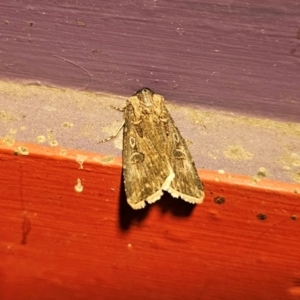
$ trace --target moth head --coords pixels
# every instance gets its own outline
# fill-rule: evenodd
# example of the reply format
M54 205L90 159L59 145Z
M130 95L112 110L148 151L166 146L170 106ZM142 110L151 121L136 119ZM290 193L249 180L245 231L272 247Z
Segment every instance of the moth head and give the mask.
M139 100L140 102L146 106L152 106L153 96L154 92L151 89L147 88L143 88L141 89L135 93L135 95Z
M144 93L148 93L152 95L155 93L149 88L145 87L143 87L143 88L137 91L134 95L143 94Z

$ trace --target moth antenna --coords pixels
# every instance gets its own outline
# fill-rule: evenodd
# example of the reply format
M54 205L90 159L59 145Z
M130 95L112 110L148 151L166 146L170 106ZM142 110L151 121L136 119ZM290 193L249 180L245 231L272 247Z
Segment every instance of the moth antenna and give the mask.
M70 60L67 59L63 57L57 55L53 55L53 56L58 58L73 65L82 70L89 76L89 81L84 87L79 89L80 90L84 90L88 88L90 86L92 78L91 80L91 76L92 77L90 73L84 68L78 65Z

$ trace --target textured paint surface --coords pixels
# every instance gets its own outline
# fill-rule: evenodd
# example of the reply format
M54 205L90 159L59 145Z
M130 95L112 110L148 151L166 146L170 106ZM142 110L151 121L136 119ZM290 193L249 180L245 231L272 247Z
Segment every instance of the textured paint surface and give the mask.
M221 299L297 299L300 295L299 214L299 185L271 182L260 178L269 175L281 180L299 179L299 130L297 124L285 123L216 114L188 108L205 107L283 119L287 121L299 121L300 110L299 99L299 5L294 1L222 1L215 4L189 1L133 1L124 2L62 1L56 3L45 1L14 1L0 3L1 19L1 54L0 75L2 79L20 80L27 87L19 86L12 91L1 84L1 140L5 143L0 152L0 299ZM193 208L182 201L166 197L141 212L134 212L126 206L121 179L121 159L111 156L119 150L120 140L100 148L96 141L107 136L118 122L108 123L116 119L101 113L96 95L85 93L45 91L42 85L68 87L125 96L124 100L140 87L147 86L164 95L168 101L180 103L172 114L186 137L195 143L190 147L198 168L223 169L238 173L260 175L255 177L242 177L220 173L200 171L208 197L201 206ZM112 97L101 97L101 109L112 103ZM41 147L19 141L44 143L56 148ZM105 156L81 152L85 150L110 154ZM74 152L57 146L78 149ZM190 128L185 115L193 122ZM77 66L56 56L73 61Z
M299 121L300 111L299 84L300 80L299 63L300 44L299 5L296 1L231 1L227 0L215 2L188 1L138 1L134 0L122 2L114 1L60 1L56 3L44 0L38 2L13 0L0 3L1 19L1 54L0 75L2 79L17 79L27 83L73 87L128 96L141 87L147 86L177 102L199 104L208 107L289 120ZM81 69L57 57L58 56L70 60L81 67Z
M91 93L66 89L59 89L9 83L0 81L0 97L1 101L0 116L0 138L5 145L13 146L19 141L39 144L44 146L63 147L84 151L100 153L117 156L122 156L122 132L114 140L104 143L97 142L114 134L121 125L124 114L111 108L110 104L120 108L125 106L127 97L123 97L99 93ZM268 119L252 118L246 116L201 108L195 108L179 105L172 105L172 99L165 98L167 107L183 137L189 141L188 146L197 168L212 170L223 170L231 173L249 175L253 176L253 180L267 178L281 181L300 182L300 123L280 122ZM20 153L30 153L30 149L16 147L16 151ZM79 165L86 159L79 154L77 160Z
M294 299L299 296L300 266L299 240L300 192L299 185L278 183L265 180L255 183L248 177L242 177L223 173L200 171L207 195L203 204L195 207L183 201L166 196L158 202L140 211L134 211L127 205L121 182L121 159L89 153L79 153L86 158L81 168L77 161L78 151L48 148L29 144L17 144L30 150L28 155L14 155L14 147L1 146L0 157L0 197L0 299L21 300L46 299L236 299ZM85 189L78 194L73 188L79 177Z

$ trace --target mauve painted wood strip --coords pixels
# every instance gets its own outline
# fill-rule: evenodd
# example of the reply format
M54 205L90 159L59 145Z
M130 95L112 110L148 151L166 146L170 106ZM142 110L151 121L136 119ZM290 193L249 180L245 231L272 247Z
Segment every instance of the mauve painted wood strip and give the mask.
M167 99L245 113L294 121L299 121L300 109L300 74L299 70L300 36L300 4L296 1L229 1L208 2L192 1L62 1L56 2L43 0L38 2L16 0L0 2L1 20L0 50L1 54L0 75L2 79L16 79L31 83L82 88L89 82L89 76L81 70L54 56L59 55L76 63L87 70L91 75L91 84L87 89L129 96L142 86L147 86L164 95Z
M125 97L92 92L76 91L72 89L62 89L0 81L0 97L1 101L0 118L0 136L2 143L15 149L18 142L36 143L50 147L62 147L69 149L122 156L122 133L112 140L106 143L97 143L117 132L124 115L108 106L124 107L126 101ZM249 175L249 180L258 180L263 177L280 181L300 182L300 123L280 122L267 119L251 118L235 114L178 105L172 105L170 99L165 99L169 110L177 126L185 139L192 141L188 145L197 168L211 170L223 170L230 173Z

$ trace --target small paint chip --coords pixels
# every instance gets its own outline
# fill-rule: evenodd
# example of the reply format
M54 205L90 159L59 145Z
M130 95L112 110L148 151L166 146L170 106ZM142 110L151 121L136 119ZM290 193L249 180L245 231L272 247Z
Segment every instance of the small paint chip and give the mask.
M81 193L83 191L83 187L81 183L81 181L78 177L77 182L77 183L74 187L75 191L79 193Z
M219 172L217 173L221 174L225 174L225 170L221 169L217 171Z
M252 176L251 175L250 180L252 183L257 183L261 181L261 178L260 178L256 176Z
M15 139L11 136L7 136L2 139L3 144L7 146L11 146L14 145L15 141Z
M44 143L46 141L46 137L43 135L41 135L37 137L38 144L39 143Z
M109 155L108 156L104 156L101 160L102 163L107 164L111 163L114 159L114 157Z
M258 219L263 221L267 219L267 215L262 213L258 213L260 214L257 214L257 217Z
M15 120L18 118L15 115L9 112L5 111L0 111L0 120L4 122L10 122Z
M31 230L31 223L29 218L25 217L24 218L22 226L22 239L21 244L26 244L27 242L27 237L29 233Z
M82 155L78 154L76 157L76 162L80 165L79 168L79 169L83 169L83 165L84 161L89 157Z
M258 174L257 172L257 177L262 178L268 177L267 176L267 172L265 168L264 167L260 167L259 170Z
M50 140L54 140L55 136L53 130L51 129L47 129L47 138Z
M25 147L21 146L19 146L15 152L15 155L19 155L18 154L26 156L27 155L29 155L29 149Z
M229 145L223 152L224 156L230 159L235 160L241 161L244 160L248 160L252 159L253 155L251 152L245 150L242 146L236 145Z
M12 128L11 130L10 128L10 133L12 134L16 134L18 130L16 128Z
M62 155L66 155L67 153L68 152L64 149L60 151L61 156Z
M226 200L225 198L221 196L218 196L214 198L214 201L215 203L221 205L219 204L224 204Z
M74 124L69 122L64 122L62 125L62 127L66 129L70 128L74 126Z
M291 215L290 219L291 217L291 220L296 221L297 219L297 215Z
M76 19L76 23L78 26L85 27L86 26L86 22L82 20Z
M49 140L49 145L53 147L59 146L58 145L58 141L56 140L51 140L50 142Z

